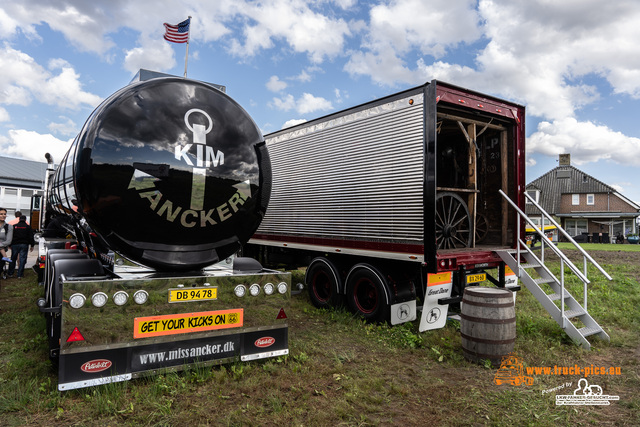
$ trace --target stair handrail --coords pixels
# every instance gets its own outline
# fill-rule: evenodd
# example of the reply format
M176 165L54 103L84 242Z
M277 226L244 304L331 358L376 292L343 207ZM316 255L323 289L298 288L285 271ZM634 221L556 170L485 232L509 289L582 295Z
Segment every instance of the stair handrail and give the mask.
M590 283L589 279L567 258L565 254L561 251L554 245L548 245L562 261L566 263L576 276L578 276L585 285ZM499 192L505 199L516 211L523 219L531 225L538 234L544 238L547 238L544 234L520 208L499 188ZM517 238L520 243L521 241L519 235ZM520 264L519 255L518 257L518 265ZM528 196L526 192L524 196ZM573 245L576 245L575 240ZM518 252L519 250L519 244L518 246ZM519 220L518 223L519 226Z
M587 260L603 274L610 282L613 278L585 251L553 218L536 202L534 198L525 192L525 196L535 207L539 209L542 214L562 233L565 238L571 242L574 246L583 256ZM586 268L585 270L585 276L587 275ZM540 230L537 231L541 234ZM544 228L544 221L543 226Z

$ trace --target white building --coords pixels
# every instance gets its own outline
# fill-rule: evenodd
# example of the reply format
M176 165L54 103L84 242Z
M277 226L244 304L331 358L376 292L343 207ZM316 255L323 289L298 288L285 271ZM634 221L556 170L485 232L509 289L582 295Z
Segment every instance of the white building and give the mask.
M7 209L7 220L12 221L15 217L15 211L20 211L30 222L32 206L32 196L43 194L44 179L48 163L0 156L0 207Z

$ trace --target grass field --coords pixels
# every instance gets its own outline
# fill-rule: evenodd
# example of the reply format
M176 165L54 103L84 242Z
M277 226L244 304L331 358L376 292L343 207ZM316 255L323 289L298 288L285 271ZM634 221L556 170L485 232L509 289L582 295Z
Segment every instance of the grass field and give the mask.
M452 320L442 329L418 334L416 323L393 327L366 324L344 311L325 311L312 308L305 293L293 297L290 313L290 356L270 360L205 368L61 393L57 391L57 377L48 360L43 318L33 304L41 291L32 272L23 280L2 280L0 300L0 426L67 425L97 426L110 425L334 426L513 425L640 425L640 308L640 245L595 245L593 255L614 278L611 283L590 268L589 311L611 336L611 342L593 341L591 352L575 346L526 289L518 292L516 305L517 337L514 352L527 368L560 367L561 376L532 372L533 385L496 385L493 381L497 370L486 364L469 363L462 355L459 321ZM604 394L619 397L608 405L556 406L556 395L572 395L583 375L562 374L562 368L577 367L586 368L614 368L613 374L587 376L588 384L600 386ZM582 291L579 284L567 276L568 288ZM303 280L300 272L294 272L294 282ZM560 264L550 263L557 273Z

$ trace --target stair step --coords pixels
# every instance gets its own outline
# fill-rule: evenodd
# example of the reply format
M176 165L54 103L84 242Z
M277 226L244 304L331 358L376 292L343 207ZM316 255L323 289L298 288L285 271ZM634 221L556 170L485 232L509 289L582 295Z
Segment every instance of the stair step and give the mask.
M533 268L541 267L541 265L536 263L522 263L521 262L520 267L524 269Z
M564 315L565 313L565 317L567 317L569 319L580 316L586 314L586 312L581 308L573 310L565 310Z
M547 297L552 301L560 300L561 298L561 294L553 293L555 294L548 294ZM565 298L568 298L568 294L565 294Z
M551 283L556 282L556 279L552 278L538 278L532 280L538 285L547 283Z
M598 327L583 327L578 330L579 333L584 337L594 335L603 331L602 328Z

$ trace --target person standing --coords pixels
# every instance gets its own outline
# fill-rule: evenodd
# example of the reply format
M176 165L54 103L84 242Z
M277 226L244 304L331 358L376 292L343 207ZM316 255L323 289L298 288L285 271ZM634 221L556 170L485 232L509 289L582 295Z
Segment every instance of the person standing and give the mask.
M18 223L20 219L21 215L22 217L22 212L20 211L15 211L15 217L13 220L9 221L8 220L8 224L14 225Z
M34 235L31 226L27 224L25 215L21 215L18 223L13 226L13 237L11 245L11 261L8 270L8 276L12 277L16 268L16 262L18 262L17 277L19 279L23 277L24 271L26 265L29 246L31 251L33 251L35 244Z
M0 255L2 255L2 260L0 260L0 268L3 267L4 261L7 261L6 254L7 248L11 245L13 234L13 226L6 222L7 210L4 208L0 208Z

